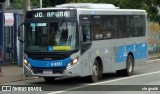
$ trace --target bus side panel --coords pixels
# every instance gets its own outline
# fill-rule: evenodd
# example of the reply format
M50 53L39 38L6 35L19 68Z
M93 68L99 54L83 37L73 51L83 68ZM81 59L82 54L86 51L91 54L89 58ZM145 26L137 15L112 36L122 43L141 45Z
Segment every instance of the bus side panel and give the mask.
M126 62L128 54L131 53L133 54L133 57L135 62L135 66L141 65L145 63L146 63L147 57L148 59L147 49L147 45L145 37L139 37L134 38L127 38L125 39L125 43L122 45L117 45L116 48L115 52L116 54L115 63L113 63L112 68L113 73L114 71L124 69L126 68ZM116 40L118 43L118 41L120 42L123 40ZM114 43L114 41L111 42ZM142 41L139 41L140 40Z
M109 50L113 47L110 46L110 41L102 40L96 40L98 41L93 41L92 48L92 53L91 51L92 59L93 60L94 60L98 57L101 59L103 67L103 73L111 72L112 68L112 61L114 58L114 56L111 50Z
M81 56L79 58L81 65L80 64L81 68L82 74L81 76L86 76L91 75L90 70L88 70L92 68L90 68L91 58L91 49L90 48L83 53L81 53Z
M114 55L113 61L112 64L112 72L115 72L117 70L124 69L126 66L125 62L126 58L127 57L123 54L125 54L124 51L124 47L122 47L126 44L125 43L123 38L119 39L116 39L110 40L110 45L112 49L110 49L108 50L112 51L112 55ZM123 60L119 62L117 62L118 59L116 58L119 58Z
M132 51L134 56L135 66L144 64L144 62L145 64L148 59L148 46L145 35L144 37L139 37L131 38L127 39L126 37L125 44L130 46L126 46L129 48L127 48L127 52Z

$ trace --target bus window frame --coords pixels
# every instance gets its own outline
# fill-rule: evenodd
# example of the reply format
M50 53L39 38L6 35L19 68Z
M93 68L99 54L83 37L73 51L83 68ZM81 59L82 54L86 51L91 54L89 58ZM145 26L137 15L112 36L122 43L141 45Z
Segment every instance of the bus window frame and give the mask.
M79 26L80 28L82 24L89 24L90 30L90 41L84 42L82 40L82 33L83 33L81 29L82 28L78 29L80 30L80 46L81 44L80 50L81 54L82 54L89 49L92 45L92 40L93 40L91 26L91 22L89 21L80 21L80 25Z

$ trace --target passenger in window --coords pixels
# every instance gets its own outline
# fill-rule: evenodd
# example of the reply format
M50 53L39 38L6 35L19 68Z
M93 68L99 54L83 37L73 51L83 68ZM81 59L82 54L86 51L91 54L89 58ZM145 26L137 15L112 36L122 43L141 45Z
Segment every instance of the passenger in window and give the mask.
M64 46L68 45L67 44L68 36L68 29L63 29L61 35L60 42L59 40L59 45Z
M49 30L49 36L48 34L49 38L49 45L53 46L57 46L56 35L58 31L58 26L54 26L53 29L51 26Z
M46 27L46 30L41 29L43 28L38 28L40 29L38 30L42 32L39 34L39 39L41 39L41 41L39 43L43 46L47 46L48 42L48 33L47 35L48 29Z

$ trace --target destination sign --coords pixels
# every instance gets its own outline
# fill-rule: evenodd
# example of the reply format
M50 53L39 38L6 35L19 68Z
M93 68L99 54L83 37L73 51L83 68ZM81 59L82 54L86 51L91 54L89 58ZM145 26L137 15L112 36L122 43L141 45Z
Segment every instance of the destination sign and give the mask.
M50 18L60 18L65 17L66 18L71 17L75 17L75 12L73 11L31 11L27 13L27 18L45 18L43 17Z

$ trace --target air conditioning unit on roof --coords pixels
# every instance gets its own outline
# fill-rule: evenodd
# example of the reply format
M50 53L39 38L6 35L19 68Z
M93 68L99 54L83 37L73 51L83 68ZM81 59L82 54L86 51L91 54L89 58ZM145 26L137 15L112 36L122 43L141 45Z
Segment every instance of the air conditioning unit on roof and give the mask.
M67 4L57 5L56 8L84 8L97 9L116 9L120 7L116 7L112 4L108 4L98 3L69 3L71 4Z

